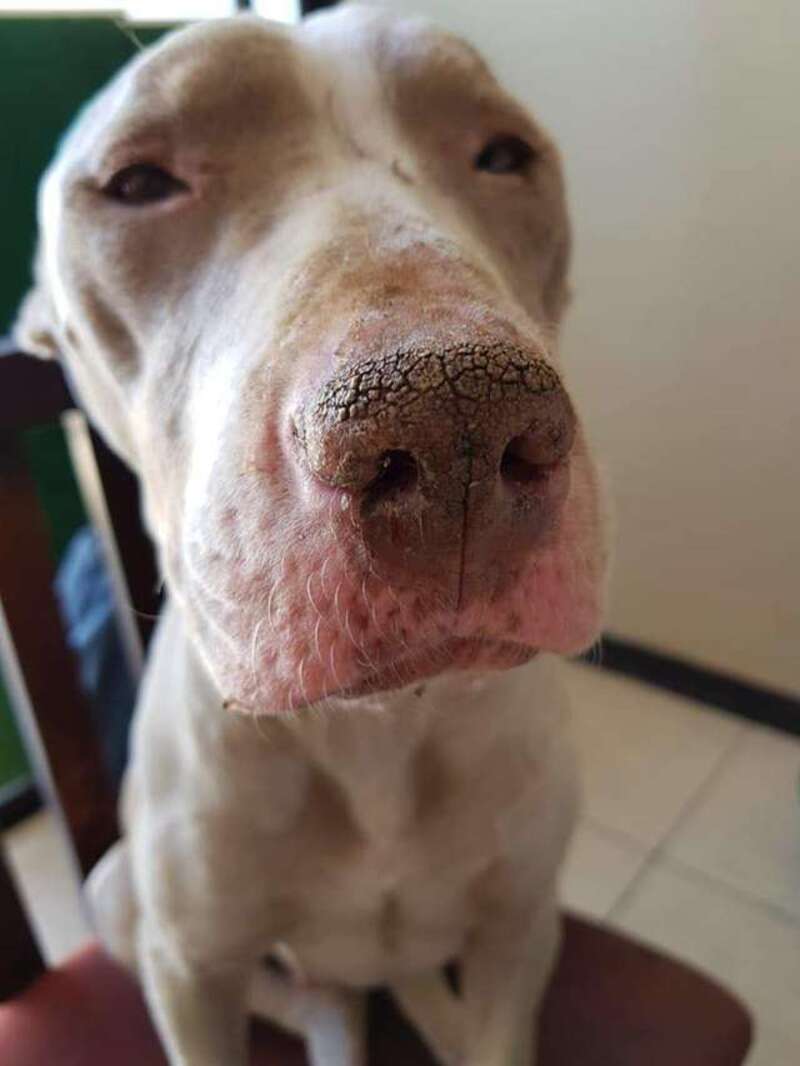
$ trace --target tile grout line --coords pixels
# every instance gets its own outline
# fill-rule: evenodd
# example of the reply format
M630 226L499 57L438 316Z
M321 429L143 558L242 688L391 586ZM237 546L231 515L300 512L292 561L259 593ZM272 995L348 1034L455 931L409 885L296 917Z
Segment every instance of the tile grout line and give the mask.
M646 875L656 864L664 858L666 847L686 822L696 811L753 731L749 724L740 724L733 738L720 755L706 778L695 790L681 808L671 825L654 846L646 852L646 859L606 912L604 919L613 923L619 918L621 912L632 897Z
M716 876L673 856L667 855L660 860L663 864L689 878L702 883L753 907L760 909L774 919L786 924L800 928L800 917L792 912L764 897L732 885Z
M580 819L580 823L589 828L594 832L604 837L609 841L628 851L633 852L646 856L652 851L653 845L645 843L635 835L629 832L610 825L590 814L584 814Z

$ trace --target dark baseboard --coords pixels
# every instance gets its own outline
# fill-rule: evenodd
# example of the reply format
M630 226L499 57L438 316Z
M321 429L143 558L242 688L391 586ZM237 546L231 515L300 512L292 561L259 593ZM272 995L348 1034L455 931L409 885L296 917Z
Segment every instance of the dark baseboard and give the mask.
M301 0L301 13L304 15L310 14L318 10L328 7L334 6L337 0Z
M0 787L0 830L4 831L9 829L25 818L39 810L42 804L38 789L30 777L25 776Z
M677 657L656 651L610 634L604 634L598 654L597 646L584 657L585 661L665 689L687 698L708 704L757 723L770 726L794 735L800 735L800 699L743 680L724 673L688 662Z

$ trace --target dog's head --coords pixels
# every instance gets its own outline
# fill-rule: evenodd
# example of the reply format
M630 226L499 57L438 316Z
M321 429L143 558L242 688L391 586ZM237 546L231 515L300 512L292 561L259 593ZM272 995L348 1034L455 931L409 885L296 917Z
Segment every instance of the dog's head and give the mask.
M60 352L93 419L141 475L147 515L169 583L223 696L257 712L283 712L327 697L379 691L454 668L491 669L520 664L542 649L566 653L588 646L598 632L604 560L598 490L584 437L560 375L556 338L566 293L569 234L558 154L550 140L496 82L472 48L424 22L350 7L287 30L250 16L179 31L131 63L80 117L42 183L37 283L20 316L20 340L40 353Z

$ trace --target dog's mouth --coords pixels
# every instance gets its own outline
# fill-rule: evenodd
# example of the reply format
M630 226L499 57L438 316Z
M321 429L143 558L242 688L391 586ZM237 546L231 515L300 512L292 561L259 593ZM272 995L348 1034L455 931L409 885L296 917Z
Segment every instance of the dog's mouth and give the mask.
M504 640L481 637L450 637L428 648L406 654L385 664L378 664L360 679L332 694L336 698L351 699L399 689L444 673L468 670L483 671L508 669L525 664L536 656L539 650L531 646Z

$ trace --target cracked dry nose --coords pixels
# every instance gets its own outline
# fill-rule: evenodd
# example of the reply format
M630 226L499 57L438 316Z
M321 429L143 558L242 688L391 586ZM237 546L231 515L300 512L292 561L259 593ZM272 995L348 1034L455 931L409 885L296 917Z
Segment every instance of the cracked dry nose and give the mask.
M574 439L575 420L569 399L556 372L537 353L503 344L394 351L351 364L334 375L295 415L295 428L303 462L318 484L345 494L351 529L386 574L396 580L423 578L449 587L464 576L452 572L455 566L479 567L500 549L510 554L533 549L553 525L565 492L567 459Z

